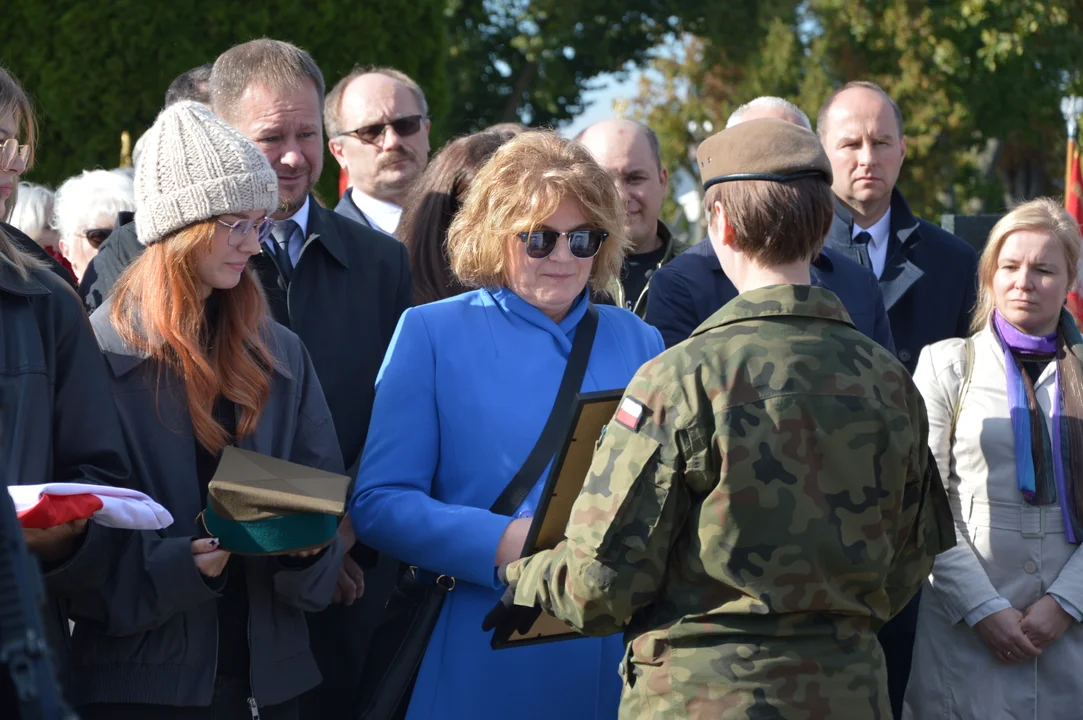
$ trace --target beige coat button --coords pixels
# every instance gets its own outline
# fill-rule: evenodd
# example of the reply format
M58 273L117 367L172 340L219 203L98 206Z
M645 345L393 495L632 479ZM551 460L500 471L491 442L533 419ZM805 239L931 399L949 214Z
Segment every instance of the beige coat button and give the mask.
M1024 563L1023 568L1026 573L1031 574L1037 572L1037 566L1035 562L1029 560Z

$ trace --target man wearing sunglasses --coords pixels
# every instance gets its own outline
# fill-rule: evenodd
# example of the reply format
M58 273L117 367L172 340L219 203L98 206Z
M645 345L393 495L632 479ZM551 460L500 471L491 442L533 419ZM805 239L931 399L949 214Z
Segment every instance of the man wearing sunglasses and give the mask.
M430 123L425 97L418 84L401 72L390 68L363 67L356 69L336 84L327 97L324 109L324 121L331 153L348 175L350 185L336 208L337 212L358 222L390 234L395 234L408 190L425 168L428 160Z

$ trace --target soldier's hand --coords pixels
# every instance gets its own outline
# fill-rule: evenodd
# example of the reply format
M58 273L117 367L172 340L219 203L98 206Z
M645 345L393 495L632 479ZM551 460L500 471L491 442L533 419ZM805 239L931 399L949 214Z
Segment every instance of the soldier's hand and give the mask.
M1018 663L1038 657L1042 652L1040 648L1035 646L1023 631L1022 626L1023 615L1013 607L991 614L974 625L975 629L983 639L995 656L1003 662L1010 664Z
M1054 598L1047 594L1033 604L1025 611L1021 624L1021 630L1035 646L1042 648L1060 638L1074 622L1074 618L1066 612Z
M515 591L514 586L509 586L499 601L489 612L483 620L482 630L487 633L495 628L506 629L510 627L521 634L527 633L541 613L540 607L527 607L514 604ZM499 576L501 580L506 581L504 566L500 566Z

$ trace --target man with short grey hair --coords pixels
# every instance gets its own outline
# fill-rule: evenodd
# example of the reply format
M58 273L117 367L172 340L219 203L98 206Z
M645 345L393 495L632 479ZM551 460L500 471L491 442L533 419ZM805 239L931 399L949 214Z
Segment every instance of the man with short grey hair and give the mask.
M786 121L812 131L812 125L806 113L794 104L782 98L771 96L760 96L741 106L731 114L726 125L726 129L748 120L772 117Z
M348 175L350 184L335 211L391 235L396 231L408 190L428 164L430 122L425 94L414 80L397 69L380 67L359 67L337 83L328 96L324 111L324 120L330 152Z
M262 38L233 47L219 57L209 78L213 111L259 146L277 173L280 201L271 235L252 262L264 288L273 318L298 334L306 346L329 405L348 472L355 477L370 418L376 376L401 313L410 305L413 290L404 246L393 239L324 208L312 199L311 190L323 168L322 110L325 87L321 71L307 52L290 44ZM337 604L308 617L312 646L324 683L302 697L302 718L355 719L359 713L355 699L370 636L381 614L383 602L378 593L364 593L366 583L359 566L372 557L362 552L347 518L340 530L349 549L334 596Z

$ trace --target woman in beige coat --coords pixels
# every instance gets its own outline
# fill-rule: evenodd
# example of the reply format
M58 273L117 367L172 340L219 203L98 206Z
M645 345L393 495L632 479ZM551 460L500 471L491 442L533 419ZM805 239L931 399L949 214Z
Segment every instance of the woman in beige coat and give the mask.
M914 378L927 404L930 428L929 441L946 483L960 539L955 548L937 557L921 602L912 672L906 696L905 718L1061 720L1083 716L1083 638L1078 625L1083 616L1083 554L1078 551L1083 532L1083 341L1063 305L1075 281L1081 241L1076 223L1055 201L1040 199L1020 206L995 225L981 259L979 300L971 338L945 340L924 349Z

